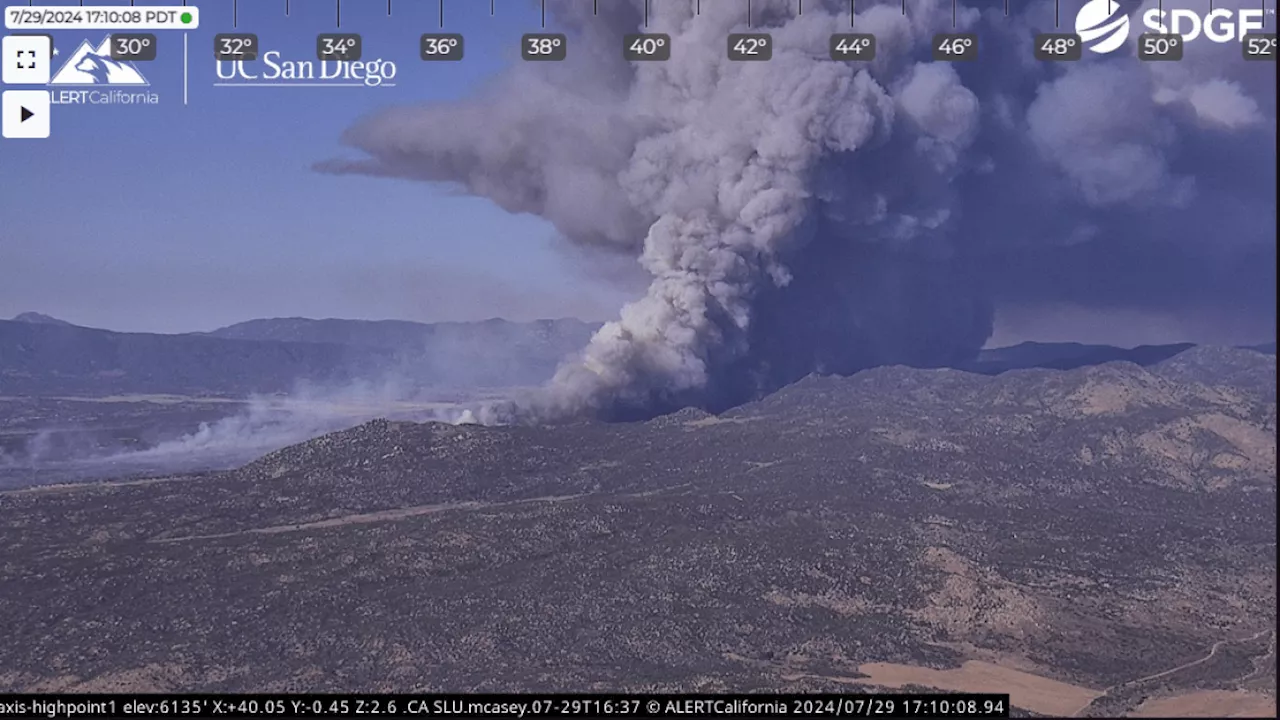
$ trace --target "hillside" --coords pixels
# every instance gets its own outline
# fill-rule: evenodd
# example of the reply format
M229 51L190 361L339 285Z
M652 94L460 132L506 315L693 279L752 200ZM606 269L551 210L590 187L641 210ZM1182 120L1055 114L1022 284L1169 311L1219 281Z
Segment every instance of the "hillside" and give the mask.
M275 452L239 470L189 479L28 490L1 494L0 635L0 689L269 690L840 690L907 686L1013 692L1015 706L1040 714L1109 716L1226 697L1246 714L1275 713L1276 539L1274 356L1227 349L1197 358L1197 381L1179 364L1112 363L1067 371L1021 370L994 376L886 367L843 378L815 376L718 417L688 410L645 423L499 427L373 422ZM1269 367L1270 386L1253 383Z

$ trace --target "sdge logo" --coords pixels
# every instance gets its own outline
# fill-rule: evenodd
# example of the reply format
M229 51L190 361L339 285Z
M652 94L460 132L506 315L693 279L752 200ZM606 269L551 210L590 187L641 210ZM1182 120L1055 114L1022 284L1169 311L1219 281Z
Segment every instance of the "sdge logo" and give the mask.
M1163 34L1178 34L1188 42L1203 36L1214 42L1223 43L1242 39L1247 33L1264 30L1266 14L1275 11L1253 8L1235 10L1222 8L1203 13L1189 9L1164 10L1160 8L1150 8L1142 14L1142 21L1148 32ZM1095 53L1105 54L1115 51L1126 42L1130 31L1130 19L1126 7L1117 0L1090 0L1077 12L1075 28L1085 46Z
M1180 34L1186 42L1193 40L1202 34L1211 41L1223 43L1241 39L1248 33L1264 30L1264 18L1266 11L1260 8L1235 10L1217 9L1203 15L1188 9L1178 9L1167 11L1156 9L1149 10L1143 15L1144 24L1153 32L1167 34ZM1167 16L1169 23L1163 23Z

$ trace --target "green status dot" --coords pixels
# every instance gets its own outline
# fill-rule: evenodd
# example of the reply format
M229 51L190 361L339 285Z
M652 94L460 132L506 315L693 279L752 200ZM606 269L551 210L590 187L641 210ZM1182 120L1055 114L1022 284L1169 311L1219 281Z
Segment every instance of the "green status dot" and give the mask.
M190 13L185 12L180 15L181 23L186 24L191 23L193 18Z

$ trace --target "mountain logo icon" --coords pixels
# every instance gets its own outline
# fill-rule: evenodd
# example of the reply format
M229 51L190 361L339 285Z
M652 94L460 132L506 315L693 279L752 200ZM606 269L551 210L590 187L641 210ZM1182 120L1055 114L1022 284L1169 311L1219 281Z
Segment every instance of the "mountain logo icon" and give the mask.
M72 85L76 86L93 85L148 86L150 84L133 63L112 59L110 49L111 36L107 36L96 48L88 40L84 40L77 49L66 61L50 81L50 85Z

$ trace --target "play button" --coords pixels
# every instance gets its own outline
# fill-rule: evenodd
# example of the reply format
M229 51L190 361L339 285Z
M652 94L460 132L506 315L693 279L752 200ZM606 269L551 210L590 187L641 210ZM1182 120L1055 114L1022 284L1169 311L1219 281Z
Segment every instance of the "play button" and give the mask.
M13 139L41 139L48 138L50 134L50 117L51 97L49 91L37 90L10 90L3 93L2 107L0 107L0 122L3 126L3 137Z

